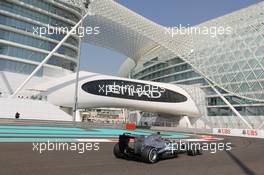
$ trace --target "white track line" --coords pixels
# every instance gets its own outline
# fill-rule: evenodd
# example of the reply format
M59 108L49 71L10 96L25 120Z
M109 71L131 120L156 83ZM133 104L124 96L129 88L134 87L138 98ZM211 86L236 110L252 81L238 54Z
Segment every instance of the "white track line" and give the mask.
M171 140L178 141L182 140L180 141L191 142L202 142L215 141L219 141L224 139L222 138L205 138L199 139L200 138L196 139L169 139ZM79 142L93 142L108 143L114 143L118 142L118 139L103 139L99 138L97 139L75 139Z
M112 139L77 139L78 142L102 142L100 143L107 142L113 142Z

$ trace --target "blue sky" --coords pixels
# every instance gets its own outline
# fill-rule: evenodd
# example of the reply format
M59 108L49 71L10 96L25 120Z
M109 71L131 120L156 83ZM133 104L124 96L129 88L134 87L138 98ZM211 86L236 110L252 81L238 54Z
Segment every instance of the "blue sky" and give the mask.
M262 0L118 0L119 3L147 18L155 22L165 26L178 26L179 24L186 25L195 25L203 22L223 15L259 2ZM126 56L120 54L112 51L87 44L83 43L81 49L81 70L85 70L90 72L94 72L112 75L116 75L120 66L125 60Z

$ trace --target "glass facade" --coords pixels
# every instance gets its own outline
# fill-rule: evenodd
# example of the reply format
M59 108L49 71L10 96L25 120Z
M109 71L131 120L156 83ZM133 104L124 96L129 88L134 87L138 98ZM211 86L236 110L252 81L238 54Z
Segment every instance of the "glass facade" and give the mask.
M9 46L1 44L0 45L0 54L2 54L13 57L27 60L31 61L40 62L48 55L43 53L28 50L17 47ZM68 60L62 57L52 56L48 62L48 64L54 65L60 67L70 70L74 71L74 69L76 65L77 64L72 61Z
M78 22L81 16L81 10L74 8L70 8L70 6L61 4L59 5L54 2L26 0L23 0L11 2L6 0L2 0L0 3L0 71L6 71L26 74L30 74L36 66L38 62L40 62L47 56L48 52L52 50L65 35L64 33L47 34L40 36L34 33L37 28L49 26L54 27L66 27L70 28ZM79 38L76 36L70 36L65 43L58 49L57 54L50 59L47 64L66 69L71 71L75 71L77 56L78 58L79 46ZM38 72L37 76L42 76L43 70Z
M51 42L40 39L34 38L35 37L25 35L3 30L0 29L0 34L1 32L0 39L11 41L16 43L25 45L41 49L48 51L51 51L56 45L56 43ZM69 47L63 46L61 46L58 50L57 52L64 55L75 58L77 57L77 51Z
M76 15L72 13L70 13L66 10L59 7L54 6L53 4L44 2L41 0L36 1L32 0L19 0L25 3L39 8L43 10L48 11L53 14L55 14L59 16L66 17L64 18L70 19L76 22L80 21L79 20L79 17ZM73 8L72 6L70 7L68 5L68 8ZM77 10L78 13L82 12L78 10Z
M156 43L147 51L143 51L142 58L128 56L137 63L135 67L127 61L120 69L123 76L127 76L132 74L132 78L161 82L188 85L202 89L205 94L203 102L207 112L201 119L206 122L209 126L216 127L239 127L244 123L230 109L229 107L213 89L207 82L210 81L213 85L232 105L244 118L250 124L255 128L260 127L264 120L264 21L264 3L262 2L203 23L193 27L205 28L209 28L213 27L218 28L230 28L230 33L221 34L217 33L215 37L201 34L178 35L172 38L172 39L163 35L163 37L158 36L159 31L157 26L155 35L149 31L149 38L153 39Z
M39 24L33 24L28 22L22 21L19 20L12 17L9 17L5 15L1 15L3 16L0 16L0 24L3 25L7 26L20 30L25 31L31 34L34 33L34 28L41 27ZM62 40L65 35L61 34L49 34L51 35L45 34L47 35L42 35L42 37L45 37L58 41ZM69 37L66 41L66 43L71 44L73 46L74 46L78 45L78 41L77 39L73 37Z
M36 66L29 64L27 64L15 61L8 60L4 60L0 59L0 71L8 71L15 72L23 74L30 74L36 67ZM43 72L43 69L42 69L36 73L36 76L41 76Z
M191 66L186 63L179 58L174 58L164 62L160 63L157 59L157 63L154 63L148 66L144 66L144 68L136 73L133 77L137 79L148 80L160 82L180 83L189 85L192 84L202 83L202 84L206 83L202 79L199 74L194 71Z
M234 115L230 108L223 101L200 75L193 70L191 66L186 63L179 58L172 58L165 62L161 62L157 60L153 62L145 62L142 67L133 73L133 78L137 79L154 81L187 85L196 85L200 86L205 93L206 97L205 101L207 110L207 116L204 117L210 120L212 125L219 126L219 124L224 127L231 124L232 122L238 124L236 121L231 120L231 117L234 117ZM225 97L237 110L242 116L260 117L264 116L264 103L236 96L225 91L223 89L217 88ZM228 118L224 121L224 117ZM222 117L220 119L217 117Z
M6 1L1 1L0 4L0 10L4 10L4 11L19 15L23 17L32 19L43 23L52 25L53 26L71 27L71 24L68 22L59 19L51 16L49 15L38 13L37 12L32 10L33 9L26 8L26 6L23 6L17 5L14 3L13 3ZM51 13L52 13L52 10L49 9L51 9L50 7L47 11ZM44 1L43 3L45 3ZM65 19L67 19L66 17Z

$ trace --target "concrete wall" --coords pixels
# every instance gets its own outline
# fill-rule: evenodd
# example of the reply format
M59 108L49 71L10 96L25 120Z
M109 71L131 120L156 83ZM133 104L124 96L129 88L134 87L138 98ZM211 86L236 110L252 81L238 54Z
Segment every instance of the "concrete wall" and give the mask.
M15 118L15 116L16 112L20 113L20 118L23 119L32 119L45 120L72 121L72 116L69 115L63 111L58 107L51 104L45 101L34 100L26 99L18 99L0 98L0 118Z

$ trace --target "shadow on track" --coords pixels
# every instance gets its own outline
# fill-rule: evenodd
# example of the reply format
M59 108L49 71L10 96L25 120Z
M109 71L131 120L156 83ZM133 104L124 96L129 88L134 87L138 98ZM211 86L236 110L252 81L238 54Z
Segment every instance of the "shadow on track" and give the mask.
M245 174L250 175L255 175L257 174L248 167L239 159L233 154L229 151L226 151L227 155L229 155L232 160L243 170Z

